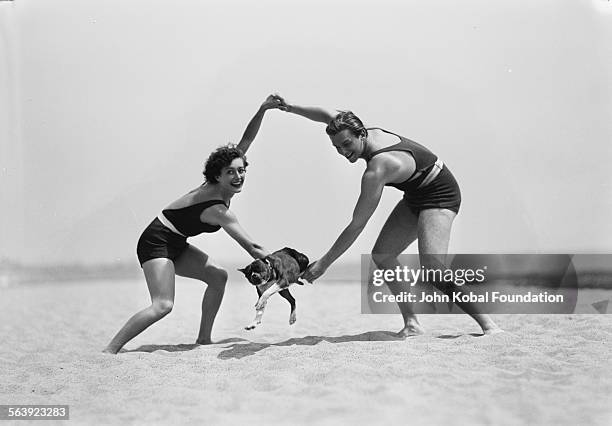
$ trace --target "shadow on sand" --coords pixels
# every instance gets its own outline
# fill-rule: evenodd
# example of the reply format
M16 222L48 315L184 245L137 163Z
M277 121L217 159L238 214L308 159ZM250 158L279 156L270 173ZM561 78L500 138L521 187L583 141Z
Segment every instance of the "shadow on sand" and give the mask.
M173 345L169 344L165 345L143 345L135 349L129 350L122 350L121 353L146 352L151 353L160 350L170 352L181 352L190 351L198 348L204 345L197 344L181 344ZM229 338L216 342L214 342L213 345L218 344L223 344L239 342L247 342L247 340L239 338Z
M271 347L286 347L296 345L313 346L322 342L334 343L342 343L362 341L399 341L406 340L406 337L399 336L398 333L389 331L380 330L378 331L370 331L355 335L331 336L309 336L298 338L293 338L277 343L260 343L254 342L241 338L230 338L221 340L213 343L213 345L226 344L230 343L232 345L226 347L218 355L218 359L239 359L256 354L258 352ZM152 353L156 351L179 352L184 352L193 350L202 347L202 345L196 344L181 344L173 345L169 344L165 345L143 345L135 349L129 350L121 350L121 353L145 352ZM443 339L457 339L465 336L478 337L486 336L481 333L459 333L457 334L447 334L436 336L436 338Z
M218 359L239 359L256 354L258 352L271 347L284 347L296 345L301 345L312 346L322 342L334 343L341 343L361 341L401 341L407 338L401 337L396 332L384 331L370 331L355 335L347 335L335 337L323 336L308 336L300 338L292 338L282 342L276 343L257 343L253 342L245 343L236 343L229 346L218 355Z
M437 338L442 339L454 339L469 335L469 336L474 337L483 337L486 335L483 333L471 333L467 334L463 333L458 333L460 334L456 334L450 335L451 334L437 336Z

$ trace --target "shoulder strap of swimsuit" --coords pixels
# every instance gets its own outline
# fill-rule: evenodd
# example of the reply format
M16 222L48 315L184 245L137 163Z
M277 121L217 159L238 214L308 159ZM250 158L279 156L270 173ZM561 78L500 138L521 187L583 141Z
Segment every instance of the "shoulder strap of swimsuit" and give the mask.
M229 208L229 205L225 204L226 203L222 200L218 199L212 199L214 200L209 200L202 202L179 208L173 209L164 209L164 211L182 211L187 209L192 210L196 208L200 208L203 210L202 211L214 205L220 204L224 204L225 206Z
M204 210L214 205L221 204L225 205L228 209L229 207L230 206L223 201L224 200L217 199L215 200L210 200L200 203L194 204L194 206L197 205L204 205L202 209L203 210Z
M400 140L399 142L393 145L380 149L369 154L366 160L370 161L374 156L384 152L395 151L400 151L413 152L410 148L404 146L404 138L394 133L381 128L375 127L365 129L367 130L374 130L372 129L380 130L384 132L398 137Z
M402 136L399 135L385 129L378 127L368 127L370 128L366 128L366 130L380 130L386 133L397 136L398 137L401 139L403 139Z

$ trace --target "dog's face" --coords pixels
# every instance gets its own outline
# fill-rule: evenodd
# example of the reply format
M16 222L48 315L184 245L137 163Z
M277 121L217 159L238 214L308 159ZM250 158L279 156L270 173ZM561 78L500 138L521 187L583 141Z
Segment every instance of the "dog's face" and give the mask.
M254 285L259 285L267 282L270 280L272 273L271 267L267 263L260 259L254 261L246 267L242 269L239 269L239 271L244 273L245 276L250 283Z

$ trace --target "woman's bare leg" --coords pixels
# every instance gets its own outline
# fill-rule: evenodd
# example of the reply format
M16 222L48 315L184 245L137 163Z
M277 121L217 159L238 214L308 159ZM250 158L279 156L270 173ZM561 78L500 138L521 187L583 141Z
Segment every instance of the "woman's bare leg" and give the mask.
M418 244L421 266L425 268L437 269L446 267L446 259L450 237L451 230L453 221L456 215L453 211L446 209L428 209L420 212L418 223ZM470 303L458 302L457 305L465 312L475 319L482 329L485 334L493 334L502 331L488 315L480 313L476 305ZM442 283L431 282L431 284L446 293L450 290Z
M398 266L401 266L398 260L398 256L417 238L418 218L406 204L402 199L391 213L384 225L379 235L372 251L372 258L374 263L378 268L385 269L394 269ZM423 334L424 330L419 323L415 314L412 308L412 304L408 302L397 302L404 321L404 327L400 330L399 334L403 336L411 336ZM385 283L393 294L397 295L404 291L409 292L410 288L408 284L394 281Z
M202 311L199 332L195 343L202 344L211 344L211 333L214 321L222 301L228 276L227 271L213 262L208 255L193 246L189 245L188 247L176 261L176 271L177 275L195 279L205 282L207 285L202 302Z
M175 291L175 271L173 262L169 259L161 258L149 260L143 264L143 270L148 287L152 302L150 306L140 311L130 318L110 342L104 352L115 354L129 341L142 332L151 325L170 313L173 307Z

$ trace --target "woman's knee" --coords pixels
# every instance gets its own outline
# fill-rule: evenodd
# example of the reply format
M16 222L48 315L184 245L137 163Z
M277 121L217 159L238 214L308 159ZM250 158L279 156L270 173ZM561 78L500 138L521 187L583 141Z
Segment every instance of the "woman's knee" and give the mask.
M214 272L210 274L206 282L210 286L222 290L225 288L228 278L228 274L226 270L222 268L216 268Z
M381 269L393 267L393 264L397 262L397 255L387 253L383 253L379 251L374 248L371 253L372 260L376 266Z
M154 311L157 316L162 317L166 316L172 311L174 302L172 300L164 299L158 299L153 301L152 306Z

